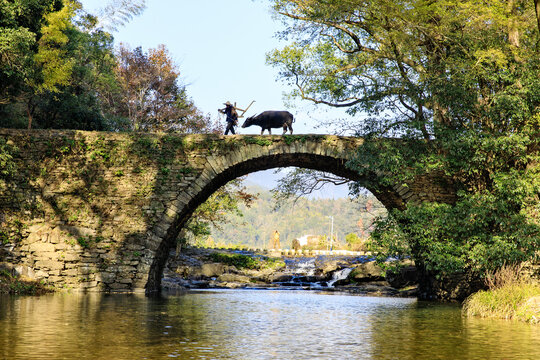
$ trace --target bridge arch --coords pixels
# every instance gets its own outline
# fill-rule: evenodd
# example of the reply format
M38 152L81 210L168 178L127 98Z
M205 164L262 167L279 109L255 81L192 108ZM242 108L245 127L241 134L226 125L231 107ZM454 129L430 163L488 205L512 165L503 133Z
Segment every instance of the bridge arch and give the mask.
M157 232L154 236L162 239L157 248L153 262L149 272L146 288L147 293L159 291L161 284L162 273L169 255L169 251L174 246L176 238L197 207L203 203L216 191L224 185L237 178L254 172L281 167L296 167L322 171L363 183L381 202L388 209L403 208L406 202L418 197L407 188L400 186L393 187L383 186L371 187L376 176L374 173L369 178L363 177L346 166L347 161L353 155L354 149L362 144L363 140L358 138L347 138L331 136L322 136L308 142L299 137L297 141L283 144L280 137L275 137L277 144L264 143L245 145L240 153L234 151L223 154L208 156L207 165L193 184L193 190L188 192L188 198L179 199L171 205L166 213L155 228Z

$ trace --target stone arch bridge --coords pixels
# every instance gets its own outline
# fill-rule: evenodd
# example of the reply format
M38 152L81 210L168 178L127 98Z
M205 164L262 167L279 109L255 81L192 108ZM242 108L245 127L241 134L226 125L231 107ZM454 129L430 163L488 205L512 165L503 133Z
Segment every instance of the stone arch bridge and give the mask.
M265 169L293 166L321 170L362 182L371 183L378 177L374 174L367 180L345 166L364 139L321 135L260 136L239 135L226 137L215 135L188 135L35 130L25 131L0 129L0 159L6 160L0 169L0 265L31 278L44 280L55 287L103 291L159 291L165 262L178 234L195 209L220 187L239 176ZM387 208L403 208L408 201L452 201L454 194L452 188L438 176L419 178L410 184L370 189Z

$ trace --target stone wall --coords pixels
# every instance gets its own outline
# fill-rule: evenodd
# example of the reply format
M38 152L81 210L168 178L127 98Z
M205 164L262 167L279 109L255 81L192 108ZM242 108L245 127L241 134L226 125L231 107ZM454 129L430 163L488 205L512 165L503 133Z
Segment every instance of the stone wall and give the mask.
M16 272L51 284L56 287L106 291L158 290L165 262L179 232L197 206L228 181L251 172L277 167L298 166L331 172L356 180L363 180L345 166L350 152L364 143L362 139L320 135L252 136L185 135L37 130L24 131L0 129L0 217L0 263ZM373 192L388 208L404 206L405 202L439 199L451 201L454 190L440 182L439 176L434 175L407 186L380 187Z

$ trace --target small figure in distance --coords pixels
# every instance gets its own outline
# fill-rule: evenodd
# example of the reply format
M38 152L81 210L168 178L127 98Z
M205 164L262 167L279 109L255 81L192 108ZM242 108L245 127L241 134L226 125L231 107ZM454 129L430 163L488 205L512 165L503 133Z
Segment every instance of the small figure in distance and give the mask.
M280 240L280 235L277 229L273 233L273 235L271 249L281 249Z
M237 108L229 101L228 100L225 104L224 102L225 108L221 109L218 109L219 112L225 114L226 116L226 120L227 124L226 129L224 134L228 136L229 130L234 136L235 132L235 131L234 127L238 125L238 114L236 110L244 111L244 110Z
M285 135L288 129L292 135L293 131L292 124L294 121L294 117L290 112L286 111L265 111L260 114L255 116L248 117L244 123L243 122L242 128L248 127L252 125L257 125L261 127L261 134L262 136L266 128L271 136L271 128L283 128L283 135Z

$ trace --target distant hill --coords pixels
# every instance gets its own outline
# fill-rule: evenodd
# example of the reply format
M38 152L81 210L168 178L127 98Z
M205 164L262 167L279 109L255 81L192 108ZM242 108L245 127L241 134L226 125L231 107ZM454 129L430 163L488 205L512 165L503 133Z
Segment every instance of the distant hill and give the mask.
M369 237L370 228L375 216L387 214L384 207L373 195L363 196L353 201L348 198L330 199L309 199L301 198L295 203L275 210L275 200L266 188L251 186L247 189L252 193L259 193L258 199L248 208L242 205L241 210L244 216L228 215L228 222L220 228L212 228L212 238L215 243L245 245L262 248L268 244L270 237L274 230L279 230L282 248L290 248L293 238L298 238L304 235L325 235L330 236L331 226L330 216L334 216L334 234L339 242L345 243L345 236L350 233L355 233L361 237Z

